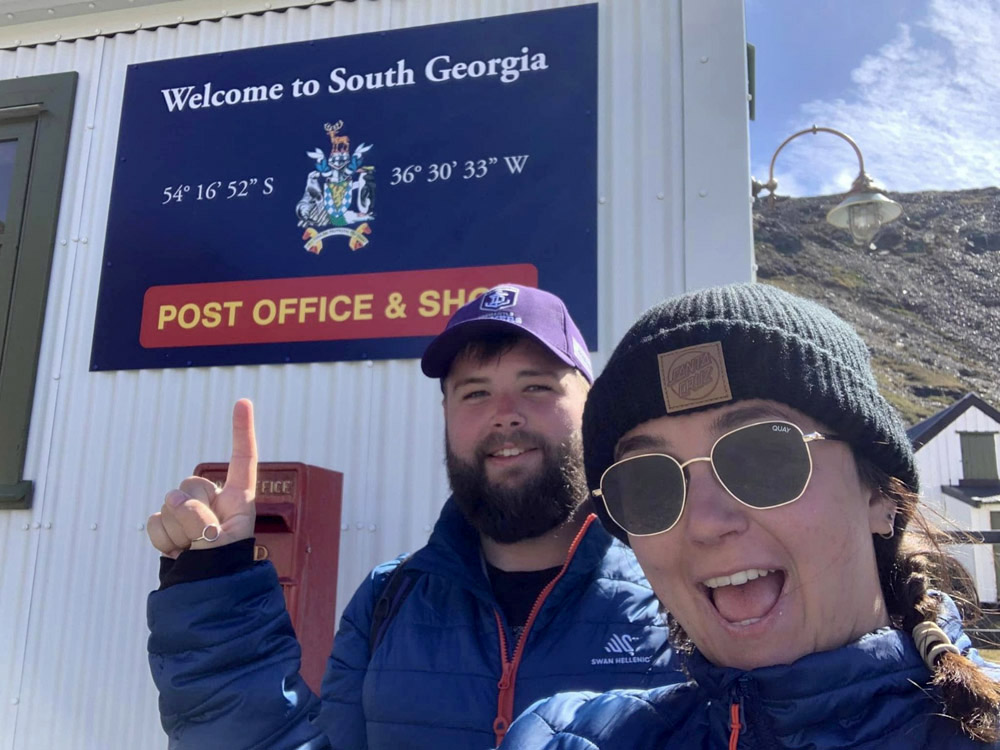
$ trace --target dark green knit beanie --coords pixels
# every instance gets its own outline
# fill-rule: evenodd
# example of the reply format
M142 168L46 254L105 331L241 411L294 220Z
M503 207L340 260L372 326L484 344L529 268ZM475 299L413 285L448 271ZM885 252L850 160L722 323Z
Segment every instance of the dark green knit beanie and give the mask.
M855 452L916 491L918 484L912 448L900 417L878 391L866 345L851 326L820 305L763 284L753 283L711 288L668 299L645 312L618 344L589 394L583 418L583 439L587 480L591 488L597 488L604 471L614 462L614 449L621 436L643 422L671 414L682 415L747 399L768 399L788 405L818 420L850 443ZM627 534L608 518L602 503L594 503L607 529L626 542ZM907 519L897 518L897 533Z

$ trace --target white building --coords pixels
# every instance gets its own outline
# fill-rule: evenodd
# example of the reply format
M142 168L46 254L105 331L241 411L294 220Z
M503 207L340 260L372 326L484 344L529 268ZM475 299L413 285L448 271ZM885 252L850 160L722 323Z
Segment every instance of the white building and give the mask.
M1000 431L1000 412L971 392L945 409L911 428L908 434L915 448L922 500L931 513L931 519L948 530L979 531L1000 530L1000 475L998 471L998 435ZM973 576L981 602L998 602L999 548L989 544L955 545L953 551Z

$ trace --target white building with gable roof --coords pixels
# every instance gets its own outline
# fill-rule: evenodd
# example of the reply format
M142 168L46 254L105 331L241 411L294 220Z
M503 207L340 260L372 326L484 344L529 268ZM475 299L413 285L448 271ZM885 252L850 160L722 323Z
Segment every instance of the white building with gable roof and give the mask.
M1000 431L1000 411L971 392L947 408L911 428L908 434L914 446L923 502L931 510L930 519L950 531L960 530L980 532L1000 531L1000 474L998 470L998 435ZM973 576L981 602L997 602L1000 565L1000 547L989 544L957 545L953 551Z

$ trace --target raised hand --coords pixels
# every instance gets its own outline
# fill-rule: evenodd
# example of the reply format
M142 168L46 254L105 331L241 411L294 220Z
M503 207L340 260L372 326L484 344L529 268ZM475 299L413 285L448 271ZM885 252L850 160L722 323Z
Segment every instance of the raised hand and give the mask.
M167 493L161 510L148 518L147 532L154 547L166 556L174 558L187 549L200 549L219 546L252 537L254 533L255 509L254 503L257 469L257 453L254 429L252 403L247 399L241 399L234 404L232 422L232 454L225 483L221 489L216 484L202 477L187 477L178 488Z

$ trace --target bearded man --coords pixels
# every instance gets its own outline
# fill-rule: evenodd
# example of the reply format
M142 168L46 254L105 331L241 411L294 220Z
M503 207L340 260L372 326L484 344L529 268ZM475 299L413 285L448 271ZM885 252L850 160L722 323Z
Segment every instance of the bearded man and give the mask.
M161 695L161 718L175 748L240 747L364 750L411 748L478 750L499 745L513 719L536 700L564 691L641 687L682 679L655 599L630 550L604 530L589 509L580 434L583 408L593 375L585 343L561 299L541 290L510 284L496 287L459 309L422 357L422 372L441 381L445 422L446 465L452 491L425 548L377 567L363 582L344 611L318 699L297 675L297 644L289 627L274 623L284 603L271 565L223 566L231 584L172 571L192 570L190 555L220 554L195 538L205 524L176 517L196 501L169 494L162 511L149 520L153 544L168 556L198 541L161 574L161 589L150 596L150 660ZM224 584L247 591L235 608L206 614L205 604L218 598ZM160 539L154 529L177 529L185 525L194 537Z

